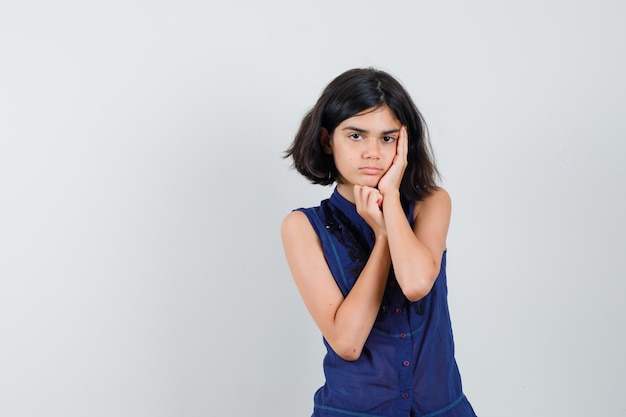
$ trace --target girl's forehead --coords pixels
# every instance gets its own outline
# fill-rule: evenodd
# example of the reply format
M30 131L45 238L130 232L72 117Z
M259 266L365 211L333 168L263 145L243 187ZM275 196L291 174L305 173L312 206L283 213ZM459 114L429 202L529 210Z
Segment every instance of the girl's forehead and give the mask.
M394 123L398 124L400 123L398 119L392 110L386 105L382 105L366 109L344 120L341 124L360 121L365 122L375 122Z

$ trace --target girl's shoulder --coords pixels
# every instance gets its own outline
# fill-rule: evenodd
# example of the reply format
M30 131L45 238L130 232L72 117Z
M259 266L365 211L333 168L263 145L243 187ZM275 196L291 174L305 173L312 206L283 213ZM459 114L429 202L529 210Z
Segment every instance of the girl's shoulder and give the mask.
M282 223L283 227L297 227L306 221L308 222L306 214L303 211L303 209L297 209L288 213L284 218Z
M451 198L448 192L443 187L435 187L423 200L414 202L414 219L418 218L418 215L430 212L448 213L448 216L451 210Z
M293 239L304 235L313 231L312 227L309 220L307 216L303 211L299 209L300 210L294 210L286 215L282 222L281 229L281 234L284 238L282 239L289 238Z

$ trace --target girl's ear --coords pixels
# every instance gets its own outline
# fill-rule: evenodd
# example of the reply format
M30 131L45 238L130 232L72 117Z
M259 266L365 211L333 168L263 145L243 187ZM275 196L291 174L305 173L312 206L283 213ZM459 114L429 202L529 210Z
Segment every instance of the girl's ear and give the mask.
M322 148L326 154L331 155L332 153L332 137L325 128L322 127L321 130L320 140Z

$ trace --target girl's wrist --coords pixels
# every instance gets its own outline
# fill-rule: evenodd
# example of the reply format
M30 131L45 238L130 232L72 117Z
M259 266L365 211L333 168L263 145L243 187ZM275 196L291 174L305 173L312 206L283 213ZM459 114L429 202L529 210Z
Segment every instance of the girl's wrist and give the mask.
M383 197L383 206L387 200L400 200L400 194L399 189L392 188L387 190L380 191Z
M374 231L375 243L387 243L388 241L387 237L387 233L385 229L382 230L375 232Z

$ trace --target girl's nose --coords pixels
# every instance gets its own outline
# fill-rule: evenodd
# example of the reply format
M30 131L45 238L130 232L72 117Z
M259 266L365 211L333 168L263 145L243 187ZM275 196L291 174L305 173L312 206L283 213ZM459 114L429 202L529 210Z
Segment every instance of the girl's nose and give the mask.
M367 159L378 159L380 156L380 152L379 143L376 141L366 141L370 143L366 143L366 148L364 152L364 157Z

